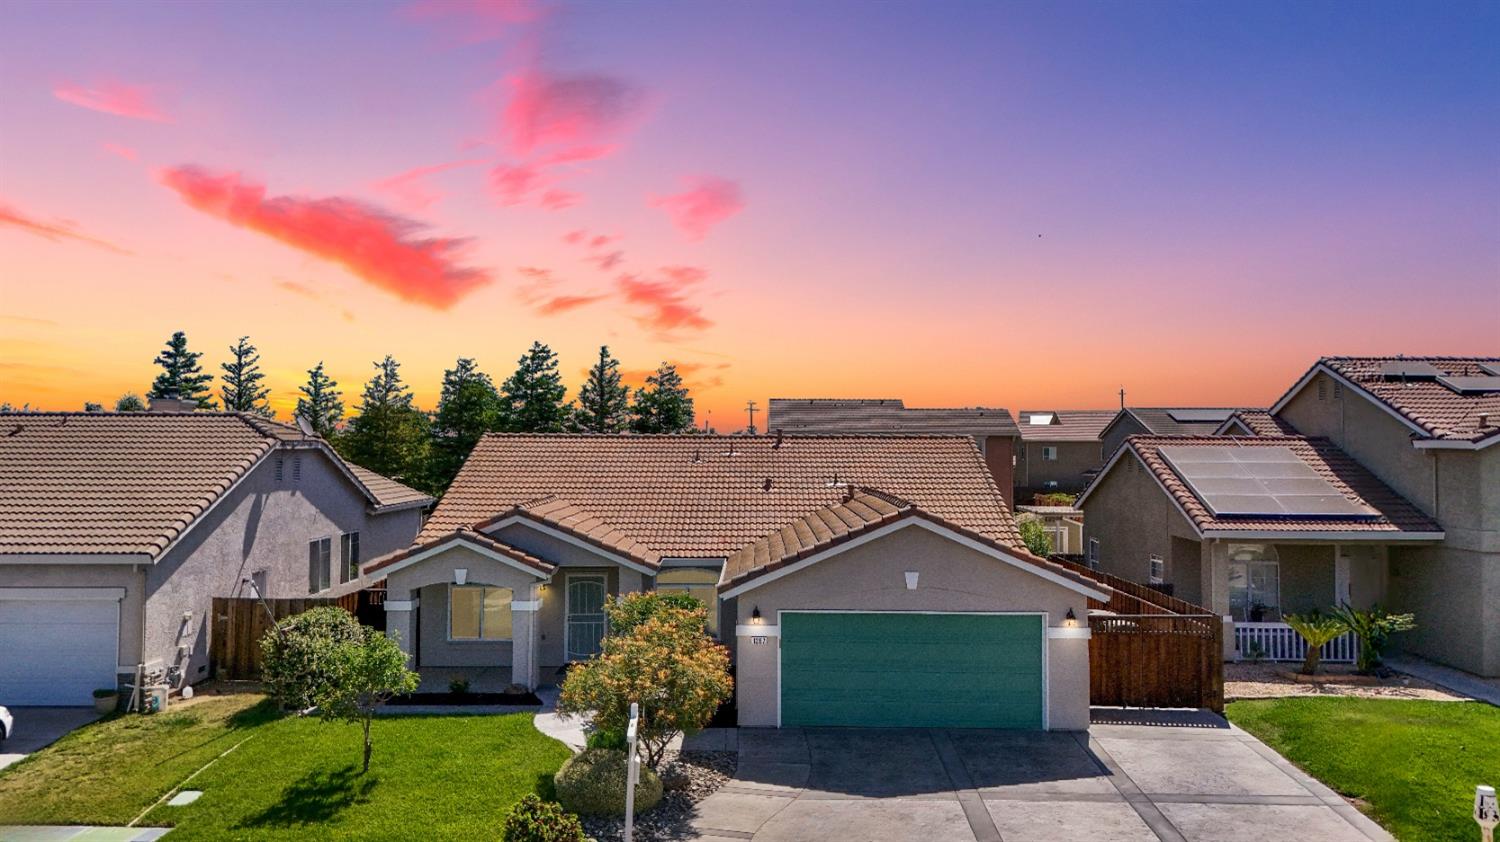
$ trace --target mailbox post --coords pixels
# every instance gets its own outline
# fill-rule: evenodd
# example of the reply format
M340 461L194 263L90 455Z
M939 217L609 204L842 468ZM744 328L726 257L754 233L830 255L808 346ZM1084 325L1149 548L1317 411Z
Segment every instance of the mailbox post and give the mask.
M1496 789L1492 786L1480 785L1476 787L1473 818L1480 825L1483 842L1493 842L1495 827L1500 824L1500 807L1497 803Z
M627 746L627 772L625 797L624 842L633 842L633 827L635 791L639 773L639 760L637 748L639 714L638 703L632 702L630 708L630 715L626 734Z

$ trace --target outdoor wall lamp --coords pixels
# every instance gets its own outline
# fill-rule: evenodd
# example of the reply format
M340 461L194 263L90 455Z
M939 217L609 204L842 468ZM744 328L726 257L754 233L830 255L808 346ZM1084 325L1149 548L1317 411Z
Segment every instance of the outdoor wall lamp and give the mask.
M758 606L753 607L751 615L751 624L760 624L763 622L761 613Z
M1070 606L1065 615L1065 625L1068 627L1077 627L1077 618L1073 609Z

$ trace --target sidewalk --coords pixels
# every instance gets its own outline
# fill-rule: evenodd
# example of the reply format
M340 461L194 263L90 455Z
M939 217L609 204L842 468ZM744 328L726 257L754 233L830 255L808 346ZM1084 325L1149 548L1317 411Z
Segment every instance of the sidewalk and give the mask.
M13 826L0 828L0 842L154 842L167 834L172 828L66 826Z
M1388 667L1496 706L1500 706L1500 679L1487 679L1463 671L1448 667L1411 655L1392 655L1384 658L1384 662Z

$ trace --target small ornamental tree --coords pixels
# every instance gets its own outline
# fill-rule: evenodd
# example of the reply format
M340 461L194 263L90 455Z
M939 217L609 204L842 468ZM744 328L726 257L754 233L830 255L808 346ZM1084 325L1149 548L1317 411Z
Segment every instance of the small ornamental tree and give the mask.
M362 627L349 612L335 606L320 606L282 620L261 639L263 658L262 681L267 693L285 709L301 711L313 707L327 690L327 685L335 679L333 665L337 649L343 644L361 641L363 637Z
M1284 614L1282 620L1302 637L1308 646L1300 672L1306 675L1316 675L1321 661L1321 647L1349 630L1348 625L1338 616L1325 615L1315 609L1304 614Z
M1356 671L1361 674L1374 674L1382 665L1382 653L1388 643L1391 634L1416 629L1414 614L1390 614L1377 604L1366 610L1356 609L1345 602L1331 612L1359 637L1359 648L1356 663Z
M1051 539L1041 521L1033 517L1018 522L1017 526L1021 537L1028 550L1034 555L1044 558L1048 557L1052 551Z
M693 734L705 727L719 706L732 695L728 649L714 641L705 631L706 611L695 599L693 607L684 607L679 600L665 600L650 594L631 594L606 605L612 633L605 638L601 655L569 672L561 691L558 708L563 713L591 715L594 730L622 734L627 730L631 702L640 703L638 737L645 750L648 766L658 768L668 743L678 734ZM643 610L642 601L652 604L653 610Z
M359 626L360 639L339 643L332 648L327 664L329 681L321 682L315 699L319 716L325 721L338 721L361 724L363 733L363 772L368 772L372 753L371 727L376 708L393 696L412 692L418 687L419 675L406 667L407 656L396 641L380 631L370 627Z

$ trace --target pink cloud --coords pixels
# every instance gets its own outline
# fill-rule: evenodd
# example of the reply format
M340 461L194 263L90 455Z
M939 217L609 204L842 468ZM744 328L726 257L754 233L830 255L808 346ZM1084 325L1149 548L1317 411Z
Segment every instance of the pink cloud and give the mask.
M579 229L570 231L564 235L563 242L570 244L578 244L583 242L587 236L587 231Z
M136 161L138 157L138 153L134 148L109 142L104 142L100 144L104 150L124 159L131 161Z
M456 169L484 163L482 159L466 159L429 166L414 168L374 183L373 188L392 197L398 204L408 210L418 211L428 208L446 195L426 183L428 177Z
M585 260L593 263L602 271L608 272L613 270L623 263L624 253L622 250L615 250L607 253L589 255Z
M676 266L662 268L663 278L652 279L636 274L623 274L616 279L617 287L624 300L641 310L635 321L660 336L667 336L685 330L703 330L711 326L712 322L702 315L700 306L688 302L686 290L707 278L706 271L693 267Z
M536 166L528 164L500 164L491 169L490 182L493 192L503 205L516 205L524 203L531 194L543 188L546 182L542 173Z
M520 267L517 271L527 281L515 289L517 298L540 315L556 315L568 312L610 297L607 293L575 294L556 294L558 280L549 269L537 267Z
M714 227L743 210L745 203L738 182L711 176L685 179L685 192L666 196L651 196L648 201L649 206L662 208L679 230L691 240L701 240Z
M0 203L0 226L8 226L56 242L68 241L85 243L128 256L133 253L105 240L81 233L73 223L62 219L48 222L32 217L4 203Z
M539 199L539 203L542 208L550 210L562 210L577 204L583 199L582 194L576 192L554 188L545 191Z
M278 280L275 285L279 288L296 295L313 300L321 300L321 296L316 291L304 284L298 282L287 280Z
M419 0L401 9L401 14L409 18L437 23L449 36L462 43L480 43L501 38L517 28L537 21L546 14L540 4L529 0Z
M501 134L514 154L527 157L539 149L551 146L567 147L562 154L566 159L583 151L599 152L601 156L614 150L605 141L609 137L621 131L640 110L642 95L638 88L618 78L602 74L556 75L532 68L507 78L510 97L500 116Z
M215 175L195 167L177 167L161 170L157 177L193 208L237 226L261 233L296 249L339 264L363 280L402 299L438 309L446 309L467 294L494 281L489 271L460 265L457 261L470 242L465 239L419 237L427 226L348 198L267 197L265 186L247 180L237 173Z
M602 300L609 296L603 293L590 295L561 295L548 299L535 308L540 315L555 315L565 313Z
M53 89L54 96L61 101L92 110L128 118L167 123L172 121L152 100L152 96L147 88L116 82L104 82L91 88L71 83L63 83Z

